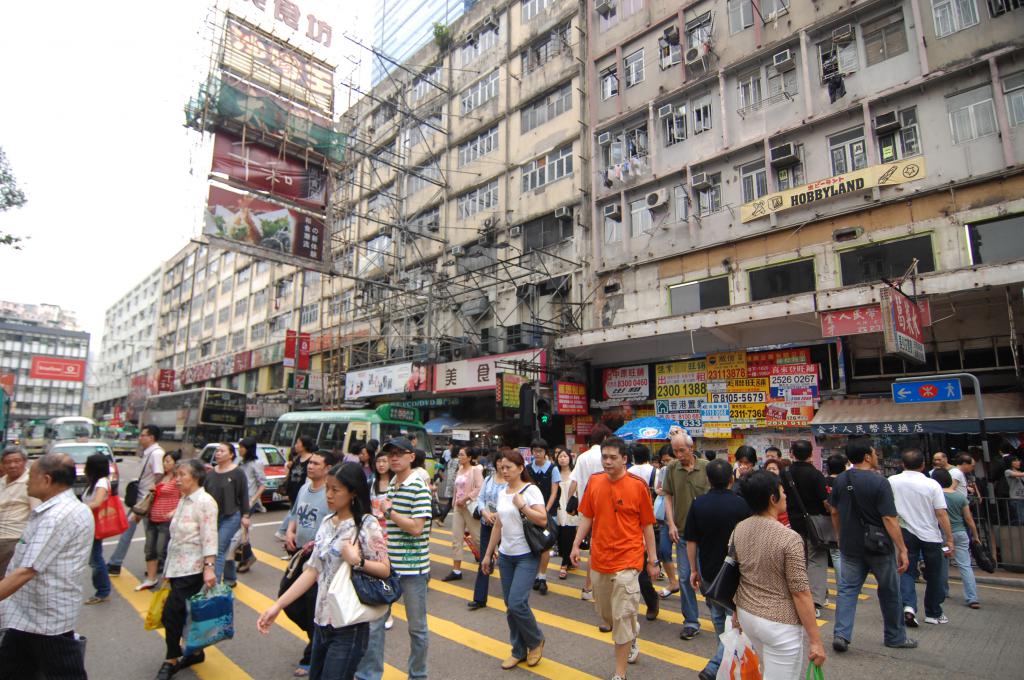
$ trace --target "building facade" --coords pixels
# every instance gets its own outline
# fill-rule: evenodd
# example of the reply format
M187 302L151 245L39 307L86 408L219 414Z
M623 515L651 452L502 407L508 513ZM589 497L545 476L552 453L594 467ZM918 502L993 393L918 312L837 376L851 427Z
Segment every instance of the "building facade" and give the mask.
M377 3L373 27L373 48L400 65L409 61L417 51L434 38L434 24L448 26L461 16L465 9L475 4L475 0L381 0ZM398 67L386 59L374 59L371 83L375 86Z
M88 355L90 335L74 327L74 313L54 305L24 305L17 303L1 302L0 308L0 373L13 377L13 401L8 428L19 430L30 420L82 414L84 391L84 363ZM54 380L31 377L32 359L38 356L61 360L70 359L82 362L82 370L78 372L78 380Z
M141 408L149 375L153 371L162 270L158 267L106 310L101 347L94 370L96 384L91 395L94 418L104 420L113 417L114 410L127 413L130 407L134 414Z

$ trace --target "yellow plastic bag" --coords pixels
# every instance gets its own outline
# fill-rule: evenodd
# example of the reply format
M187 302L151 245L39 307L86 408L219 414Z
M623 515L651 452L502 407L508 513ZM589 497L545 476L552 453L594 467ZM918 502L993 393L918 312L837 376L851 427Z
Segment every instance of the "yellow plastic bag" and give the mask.
M170 586L165 582L163 586L153 592L153 596L151 600L144 624L145 630L155 630L163 627L162 616L166 600L170 592Z

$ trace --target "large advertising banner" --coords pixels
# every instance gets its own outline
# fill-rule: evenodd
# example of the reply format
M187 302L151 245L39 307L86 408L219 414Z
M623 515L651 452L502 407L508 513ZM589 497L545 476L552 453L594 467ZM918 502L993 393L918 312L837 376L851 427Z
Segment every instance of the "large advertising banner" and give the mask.
M34 379L82 382L85 378L85 372L86 360L70 359L47 356L32 356L29 377Z
M647 399L650 394L650 388L647 365L629 366L602 370L602 379L604 399Z
M586 388L586 384L574 382L556 381L554 386L556 407L556 412L561 415L585 415L589 414Z
M276 150L244 140L240 136L222 131L216 131L211 172L228 180L322 211L326 202L327 175L324 169L313 164L308 164L281 154Z
M347 372L345 387L345 400L351 400L408 392L416 392L428 389L429 383L429 367L419 362L404 363Z
M542 383L546 376L546 350L535 349L499 355L494 355L450 362L436 365L434 371L434 393L445 393L493 390L496 384L496 375L500 372L509 372L513 364L522 363L522 368L515 369L528 374L531 379L536 378L533 372L538 370Z
M212 244L259 258L273 260L305 268L323 268L325 225L323 221L293 209L258 198L254 195L211 185L205 215L204 233L209 237Z

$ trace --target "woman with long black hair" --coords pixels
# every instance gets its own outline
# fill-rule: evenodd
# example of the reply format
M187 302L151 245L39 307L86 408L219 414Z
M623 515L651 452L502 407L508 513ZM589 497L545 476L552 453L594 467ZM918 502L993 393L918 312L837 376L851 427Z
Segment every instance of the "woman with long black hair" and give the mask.
M215 565L215 571L218 581L222 578L227 585L234 587L237 579L232 547L236 540L236 535L242 527L249 528L251 509L246 475L235 462L235 448L231 442L220 442L214 454L214 467L206 476L204 484L205 489L218 504L218 549Z
M109 460L104 453L94 453L87 458L85 466L85 474L88 486L81 500L95 513L99 510L110 495L111 491L109 476L110 472ZM92 569L92 582L96 593L85 601L85 605L93 605L109 601L112 588L106 564L104 560L102 539L94 538L89 564Z
M265 635L281 611L316 584L318 588L314 619L315 626L310 671L311 680L349 680L353 677L366 648L369 635L369 622L340 627L332 626L327 601L330 585L343 560L353 567L379 578L387 578L391 571L383 530L371 511L370 490L361 465L357 463L343 463L332 467L326 482L327 503L333 514L327 516L317 532L314 549L303 573L285 593L260 616L257 627Z

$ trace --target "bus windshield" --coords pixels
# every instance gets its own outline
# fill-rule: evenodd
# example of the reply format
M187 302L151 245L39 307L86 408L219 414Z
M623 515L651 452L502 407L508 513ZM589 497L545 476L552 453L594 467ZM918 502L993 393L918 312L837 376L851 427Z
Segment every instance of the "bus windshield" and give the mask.
M88 438L95 436L95 427L88 421L82 420L80 421L70 421L54 424L51 431L51 439L56 440L72 440L82 436Z
M142 423L160 426L162 442L179 442L190 445L200 440L204 442L233 441L240 437L245 422L246 394L237 391L212 388L201 388L152 396L147 399Z

